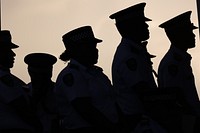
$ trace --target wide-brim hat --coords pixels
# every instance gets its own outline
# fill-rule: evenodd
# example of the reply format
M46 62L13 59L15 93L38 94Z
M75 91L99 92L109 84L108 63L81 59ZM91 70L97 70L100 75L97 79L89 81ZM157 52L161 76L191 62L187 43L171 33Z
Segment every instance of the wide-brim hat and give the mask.
M7 47L12 49L16 48L20 47L19 46L13 43L12 42L12 38L11 34L9 30L1 30L0 37L1 37L0 40L0 47Z
M55 64L57 62L57 58L54 56L50 54L46 53L31 53L27 55L26 55L24 59L24 62L29 66L36 68L46 68L44 69L48 68L52 68L53 64Z
M121 22L126 21L131 19L137 21L152 21L152 20L146 17L145 18L144 12L144 8L146 4L147 3L140 3L135 5L134 5L125 9L119 11L109 16L109 18L117 20L115 21L117 22Z
M167 30L173 30L179 28L184 28L182 27L187 28L196 29L199 27L194 26L193 22L192 24L190 19L192 11L188 11L186 12L185 12L175 17L174 17L167 21L159 25L160 28L163 28Z
M74 44L72 43L76 44L79 43L77 44L81 43L94 42L98 43L102 42L102 40L94 37L94 32L93 34L92 27L90 26L82 26L84 27L80 27L69 32L62 36L63 41L65 45L69 43Z

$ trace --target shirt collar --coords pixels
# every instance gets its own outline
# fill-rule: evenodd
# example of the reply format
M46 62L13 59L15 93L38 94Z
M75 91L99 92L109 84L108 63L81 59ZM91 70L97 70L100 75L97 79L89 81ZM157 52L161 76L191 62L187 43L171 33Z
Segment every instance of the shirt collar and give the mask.
M72 64L76 66L81 70L84 70L84 72L87 68L83 65L81 64L77 61L73 59L71 59L70 62L70 64Z
M130 45L133 49L144 51L145 49L141 46L139 46L141 45L137 43L132 40L126 38L122 38L121 42L124 44Z
M182 50L172 45L171 46L170 48L173 52L174 53L177 55L182 57L183 59L190 60L192 59L191 55L185 51Z

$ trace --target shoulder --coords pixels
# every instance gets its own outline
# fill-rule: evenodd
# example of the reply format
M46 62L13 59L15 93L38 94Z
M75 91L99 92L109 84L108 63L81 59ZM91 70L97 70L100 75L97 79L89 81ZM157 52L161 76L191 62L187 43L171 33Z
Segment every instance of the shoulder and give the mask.
M11 76L14 78L12 79L19 83L23 85L26 85L26 83L22 80L16 76L11 74Z
M2 76L0 79L1 82L10 87L15 87L13 86L18 87L22 87L26 86L26 83L19 78L14 75L10 73L9 74Z
M73 67L70 66L72 65L70 65L66 66L60 73L59 72L58 79L65 77L65 75L70 75L70 74L74 75L78 75L79 73L79 69L76 67L71 66Z
M68 70L63 73L60 79L62 83L65 83L63 84L69 87L73 87L75 85L79 84L83 84L84 80L85 82L85 78L82 73L83 72L78 71L80 70L74 69L69 68Z

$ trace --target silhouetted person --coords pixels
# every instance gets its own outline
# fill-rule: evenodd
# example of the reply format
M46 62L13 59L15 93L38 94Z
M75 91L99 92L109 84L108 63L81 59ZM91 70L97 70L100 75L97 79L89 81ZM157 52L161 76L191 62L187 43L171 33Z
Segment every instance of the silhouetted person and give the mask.
M116 93L119 106L121 109L123 114L123 118L122 118L124 122L125 128L128 132L134 129L141 117L145 112L144 112L142 103L138 95L138 91L157 87L153 75L152 63L150 59L155 56L149 54L146 49L147 41L149 38L149 33L147 21L152 21L148 18L144 16L144 8L147 3L139 3L139 4L129 7L111 15L110 18L115 19L117 28L122 38L120 43L118 46L114 56L112 67L112 75L113 85Z
M3 133L32 133L39 130L35 130L36 124L37 123L32 112L30 104L30 100L26 92L25 93L25 88L26 84L21 80L10 72L10 69L13 67L16 54L12 50L19 47L19 46L13 43L12 44L10 31L6 30L2 30L0 34L0 92L0 124L0 132Z
M33 107L38 117L43 125L43 132L46 133L53 133L58 132L58 129L55 129L56 125L54 125L57 120L57 126L58 124L58 120L55 96L53 90L55 83L51 80L52 76L53 66L56 62L57 58L52 55L45 53L32 53L25 56L24 61L28 66L28 71L31 81L29 84L29 86L31 90L31 94Z
M200 115L200 107L199 100L195 84L195 80L193 74L191 66L191 61L192 57L191 56L187 51L187 50L195 47L195 35L193 32L194 29L197 29L190 20L191 11L188 11L175 17L159 25L159 27L164 28L165 32L171 43L171 45L168 51L163 58L160 63L158 71L158 84L160 88L167 88L174 87L178 89L180 94L183 98L182 103L181 103L184 109L185 113L190 114L192 114L199 117ZM170 124L171 124L168 131L173 132L173 131L177 133L179 131L175 131L174 128L181 124L174 120L169 121L173 117L177 117L175 116L168 116L167 119L168 119ZM168 122L167 121L166 118L164 121Z
M60 114L62 118L63 133L80 133L84 132L91 133L115 133L114 129L115 125L118 121L118 117L117 112L115 107L115 103L112 91L112 86L110 81L101 68L95 65L98 61L98 54L97 43L103 42L102 40L95 38L91 26L84 26L73 30L69 32L62 36L64 44L66 49L63 54L60 55L60 59L66 62L69 61L68 65L61 71L56 81L56 85L55 89L57 96L58 105Z

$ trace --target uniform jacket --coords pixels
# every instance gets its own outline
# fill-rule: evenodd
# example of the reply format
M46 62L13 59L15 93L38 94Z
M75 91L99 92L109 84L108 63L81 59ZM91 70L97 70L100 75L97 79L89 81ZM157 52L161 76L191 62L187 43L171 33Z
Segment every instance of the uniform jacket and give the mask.
M33 130L33 128L20 118L20 117L9 104L11 102L18 98L18 97L23 96L25 97L27 101L25 102L30 103L27 93L24 91L25 83L15 76L11 74L12 73L6 71L0 70L0 129L8 129L15 128L24 129L28 129Z
M113 96L112 87L111 83L107 76L103 73L101 68L95 66L94 68L90 69L88 69L76 61L72 59L66 68L63 69L59 75L56 81L55 92L56 92L59 110L60 115L63 117L63 125L65 128L72 129L84 127L90 127L91 125L80 116L71 105L70 105L73 100L79 97L90 97L92 100L92 104L110 120L115 124L118 120L117 112L115 106L115 101Z
M139 113L143 112L142 110L141 101L139 100L137 95L134 90L136 85L140 82L142 82L146 84L151 88L156 88L156 83L155 83L152 71L152 64L149 57L146 55L148 54L145 48L144 48L132 41L128 39L122 38L121 42L117 48L116 52L115 53L112 65L112 78L113 84L117 97L118 103L122 110L125 114L130 115Z
M187 102L191 107L195 113L200 114L200 107L199 100L195 84L195 81L191 66L191 60L192 58L190 54L186 52L179 49L172 45L169 50L161 61L159 66L158 73L158 83L159 87L163 88L170 87L177 87L181 89L181 94L182 92Z

